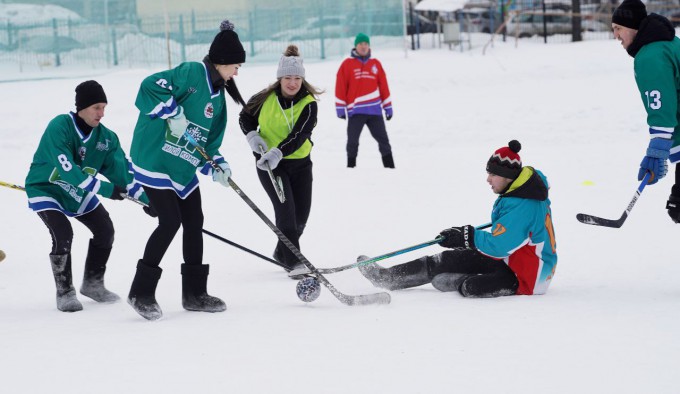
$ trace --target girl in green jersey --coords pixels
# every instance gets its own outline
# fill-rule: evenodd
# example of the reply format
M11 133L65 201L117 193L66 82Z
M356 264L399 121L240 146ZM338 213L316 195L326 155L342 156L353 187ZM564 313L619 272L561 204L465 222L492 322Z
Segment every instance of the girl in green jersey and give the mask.
M208 55L200 62L185 62L173 69L151 75L142 82L135 103L140 112L132 141L131 155L135 179L142 184L158 216L158 226L149 238L142 258L138 261L136 274L128 296L128 303L144 318L154 320L162 317L162 311L155 298L155 291L162 269L158 266L179 228L183 227L182 304L187 311L221 312L227 309L222 299L208 295L206 290L209 267L203 263L203 216L197 170L212 176L213 180L227 187L231 173L229 165L219 151L227 123L225 91L238 103L245 104L232 78L238 74L238 70L245 61L245 52L232 24L225 20L211 45ZM189 133L223 171L214 171L184 135Z

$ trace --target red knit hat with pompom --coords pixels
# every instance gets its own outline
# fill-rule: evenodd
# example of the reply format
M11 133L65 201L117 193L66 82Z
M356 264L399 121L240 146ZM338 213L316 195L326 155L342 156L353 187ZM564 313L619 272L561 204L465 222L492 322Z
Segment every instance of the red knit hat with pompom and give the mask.
M516 139L509 142L508 146L497 149L487 162L486 171L489 173L511 179L516 179L520 174L522 167L521 157L517 154L521 149L521 145Z

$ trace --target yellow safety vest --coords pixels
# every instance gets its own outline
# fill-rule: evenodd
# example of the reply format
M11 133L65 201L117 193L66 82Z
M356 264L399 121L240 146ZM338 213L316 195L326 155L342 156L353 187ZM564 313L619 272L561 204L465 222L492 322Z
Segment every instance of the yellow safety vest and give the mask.
M270 148L276 147L289 135L298 119L304 107L315 100L311 94L306 95L303 99L293 105L292 109L281 107L275 92L272 92L262 105L258 119L260 129L259 134L265 141ZM288 159L298 159L306 157L310 154L312 147L311 141L308 138L296 151L283 158Z

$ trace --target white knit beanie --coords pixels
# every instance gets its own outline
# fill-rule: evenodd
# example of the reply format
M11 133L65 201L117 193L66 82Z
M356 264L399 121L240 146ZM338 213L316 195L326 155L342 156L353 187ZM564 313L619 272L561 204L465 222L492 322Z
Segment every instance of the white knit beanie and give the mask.
M296 56L282 56L279 62L277 73L277 78L281 78L285 76L299 76L303 78L305 77L305 70L302 57Z

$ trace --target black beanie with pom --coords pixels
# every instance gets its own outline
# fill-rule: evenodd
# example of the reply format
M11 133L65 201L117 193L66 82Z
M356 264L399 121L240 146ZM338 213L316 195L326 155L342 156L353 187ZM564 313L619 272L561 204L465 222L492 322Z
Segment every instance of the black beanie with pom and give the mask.
M237 34L234 30L234 26L229 20L224 20L220 25L220 31L215 37L210 47L208 57L211 62L216 65L240 64L245 62L246 54Z
M489 173L511 179L516 179L519 175L522 169L522 164L521 159L518 153L521 149L521 145L516 139L509 142L508 146L497 149L487 162L486 171Z

